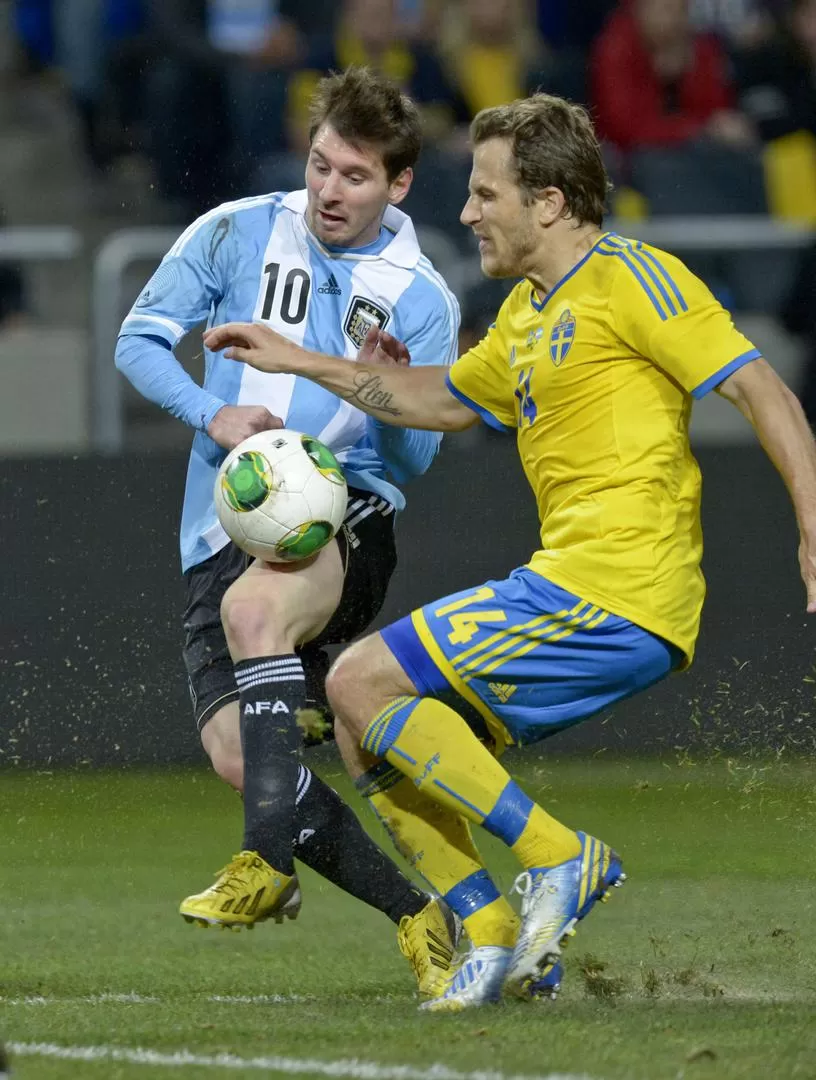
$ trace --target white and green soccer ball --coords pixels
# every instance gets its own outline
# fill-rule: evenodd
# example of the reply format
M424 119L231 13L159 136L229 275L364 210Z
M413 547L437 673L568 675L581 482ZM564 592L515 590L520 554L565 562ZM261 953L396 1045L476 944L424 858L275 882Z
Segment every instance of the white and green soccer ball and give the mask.
M331 541L343 522L347 503L347 486L339 464L329 449L315 438L292 430L283 429L256 433L231 450L219 470L214 487L215 506L221 525L235 544L250 555L269 562L290 562L309 558Z

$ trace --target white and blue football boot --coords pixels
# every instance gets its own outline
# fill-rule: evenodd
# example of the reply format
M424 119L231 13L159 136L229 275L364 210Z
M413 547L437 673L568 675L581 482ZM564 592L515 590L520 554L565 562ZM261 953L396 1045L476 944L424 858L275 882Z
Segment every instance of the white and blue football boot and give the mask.
M502 989L513 955L513 948L500 946L482 946L474 948L467 954L442 995L420 1005L420 1010L436 1012L458 1012L468 1008L497 1003L501 1000Z
M524 997L531 1000L546 1000L555 1001L560 990L564 974L563 966L560 961L547 968L542 973L527 982L524 991Z
M574 934L576 923L587 916L597 901L607 899L610 889L622 885L626 878L620 858L608 845L583 833L577 833L582 849L579 855L553 868L534 868L519 875L513 888L521 895L521 927L506 978L506 988L517 996L528 997L531 985L549 976L551 970L560 960L562 944Z

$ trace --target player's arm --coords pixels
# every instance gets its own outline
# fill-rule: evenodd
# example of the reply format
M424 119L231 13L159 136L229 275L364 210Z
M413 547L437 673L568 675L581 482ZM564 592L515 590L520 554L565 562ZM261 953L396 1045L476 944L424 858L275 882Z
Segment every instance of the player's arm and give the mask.
M422 475L429 467L438 450L442 436L439 432L410 428L402 428L389 425L370 415L366 417L366 432L372 447L397 483L403 483L415 476ZM373 325L369 331L355 361L360 364L372 364L390 366L394 364L410 365L411 355L406 345L393 336Z
M195 383L176 358L171 347L163 338L149 334L129 334L118 337L114 358L116 366L142 396L194 428L205 430L224 402Z
M230 449L254 432L281 425L280 421L261 406L232 406L194 381L175 357L174 349L188 331L205 320L222 295L223 259L223 219L202 218L191 226L167 254L123 322L114 357L116 366L143 396L198 430L205 431L222 447Z
M418 275L401 298L394 312L394 329L404 340L414 367L443 363L451 365L457 360L460 316L457 300L444 286L433 285ZM367 419L367 435L372 447L397 483L402 483L427 472L438 453L442 438L440 432L389 425L370 415Z
M807 609L810 614L816 612L816 442L798 399L764 359L760 358L740 368L717 386L717 392L737 407L753 426L764 449L784 480L794 506L800 534L799 560L808 600Z
M287 340L265 325L256 323L230 323L207 330L204 335L205 346L213 352L226 350L225 356L268 373L289 373L308 378L372 416L390 425L436 431L462 431L476 422L478 416L449 390L446 381L449 369L442 364L413 367L367 364L309 351Z

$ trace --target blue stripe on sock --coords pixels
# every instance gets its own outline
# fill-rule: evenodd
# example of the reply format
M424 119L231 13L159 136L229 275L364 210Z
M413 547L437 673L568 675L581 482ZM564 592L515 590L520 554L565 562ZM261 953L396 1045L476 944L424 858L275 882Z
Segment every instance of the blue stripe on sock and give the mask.
M393 745L401 733L410 716L421 700L420 698L411 698L392 715L378 743L378 753L383 756Z
M374 719L365 732L361 741L361 746L365 749L379 757L383 757L399 736L412 712L417 706L421 699L416 697L405 697L391 703ZM401 699L403 703L398 708L394 707Z
M525 828L534 804L532 800L522 791L514 781L510 780L491 811L482 823L483 827L492 834L511 846L518 840Z
M392 753L406 761L412 765L417 765L416 760L398 748L392 746L390 749Z
M470 875L452 887L448 892L444 894L443 899L448 905L460 918L464 919L485 907L500 897L500 892L491 879L487 870L482 869Z
M486 816L484 811L470 802L451 788L439 780L434 779L432 783L454 798L462 805L474 812L480 819L484 819Z

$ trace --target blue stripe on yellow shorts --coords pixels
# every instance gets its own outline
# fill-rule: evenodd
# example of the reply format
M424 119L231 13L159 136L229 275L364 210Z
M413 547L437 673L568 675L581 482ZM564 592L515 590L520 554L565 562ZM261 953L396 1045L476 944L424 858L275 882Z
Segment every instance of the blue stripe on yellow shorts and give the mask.
M382 631L384 640L422 695L440 698L459 710L480 736L490 732L500 751L507 744L527 745L572 725L664 678L683 659L680 650L657 636L570 593L525 567L515 570L509 578L457 593L417 610Z

